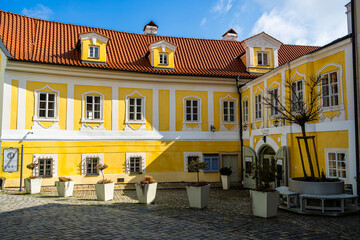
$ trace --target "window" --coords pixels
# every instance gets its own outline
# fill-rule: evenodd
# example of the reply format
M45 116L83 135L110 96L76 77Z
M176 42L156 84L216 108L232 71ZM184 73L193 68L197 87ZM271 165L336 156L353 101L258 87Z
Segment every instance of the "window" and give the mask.
M339 106L339 93L338 80L338 76L337 71L333 71L333 72L326 73L322 75L321 76L322 91L323 107Z
M185 101L185 105L186 111L185 110L186 116L186 121L189 122L198 122L199 120L199 100L195 99L189 99Z
M269 65L268 60L268 53L264 52L258 52L257 55L258 65L267 66Z
M128 99L129 103L129 120L138 121L144 120L143 119L143 108L142 103L143 105L143 99L141 98L134 98L132 97Z
M102 119L101 113L101 109L102 105L101 96L95 95L87 95L85 99L86 99L86 104L85 102L86 107L85 118L88 120L98 120Z
M204 154L204 162L207 162L207 169L203 171L205 172L218 172L219 170L219 156L216 154Z
M338 178L346 178L347 176L347 171L346 156L346 152L344 151L329 151L328 153L327 151L328 163L328 167L329 165L328 171L328 175L329 177Z
M39 118L44 118L46 119L51 118L55 118L55 114L56 98L56 94L54 93L44 92L40 92L38 96L39 96L38 115Z
M98 169L97 168L98 163L99 165L100 159L97 157L87 157L86 160L86 175L98 175L99 173Z
M249 113L248 100L244 100L246 101L243 101L243 122L246 122L244 123L248 122L249 117Z
M42 177L52 177L52 171L53 159L49 158L44 158L42 159L38 159L39 167L39 176Z
M292 102L292 111L297 112L301 112L303 109L304 105L303 94L303 82L302 80L298 80L300 81L293 82L291 86L292 86L292 98L291 96Z
M89 58L99 58L99 47L97 46L89 46Z
M279 97L278 88L274 88L276 89L272 89L269 91L270 97L271 108L270 111L270 116L274 116L278 115L278 111Z
M159 53L159 64L164 65L168 65L168 54L166 53Z
M233 101L223 101L223 121L226 122L235 122L235 102Z
M261 98L261 94L257 95L255 97L255 118L257 119L261 119L262 117L262 109Z
M142 161L141 157L130 157L129 163L130 167L130 174L137 174L141 173L142 165L141 167Z
M188 156L187 159L187 165L188 165L193 161L199 161L199 156ZM194 172L192 169L191 171L188 167L188 172Z

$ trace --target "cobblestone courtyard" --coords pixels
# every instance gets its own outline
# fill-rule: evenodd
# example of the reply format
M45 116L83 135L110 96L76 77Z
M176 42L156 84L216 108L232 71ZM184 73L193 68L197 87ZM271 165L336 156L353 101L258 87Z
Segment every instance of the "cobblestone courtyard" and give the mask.
M97 202L94 191L74 191L74 197L68 198L58 198L55 191L44 192L39 195L25 195L15 191L0 193L0 239L141 239L360 239L360 214L341 217L323 217L299 215L279 210L279 217L272 219L262 219L250 215L250 199L246 190L235 190L224 191L220 189L211 189L211 196L208 209L199 210L189 209L186 192L183 188L179 190L158 190L156 204L150 205L137 205L136 194L135 190L115 190L115 200L107 202Z

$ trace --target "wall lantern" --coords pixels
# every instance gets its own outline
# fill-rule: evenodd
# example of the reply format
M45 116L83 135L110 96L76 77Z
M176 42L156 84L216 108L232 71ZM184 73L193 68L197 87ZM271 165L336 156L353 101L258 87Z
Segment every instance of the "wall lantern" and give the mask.
M273 123L275 127L278 127L280 122L278 119L275 119Z
M211 132L215 132L216 130L215 126L214 125L210 125L210 130Z
M244 125L243 126L243 131L246 131L248 127L246 124Z

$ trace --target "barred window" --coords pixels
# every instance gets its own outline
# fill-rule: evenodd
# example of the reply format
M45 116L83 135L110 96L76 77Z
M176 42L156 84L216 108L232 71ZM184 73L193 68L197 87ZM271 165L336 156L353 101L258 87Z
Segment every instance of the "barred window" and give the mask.
M188 156L187 161L189 167L189 164L193 161L199 161L199 156ZM194 172L194 171L188 168L188 172Z
M39 167L39 176L42 177L52 177L52 171L53 159L49 158L45 158L43 159L38 159Z
M98 175L99 173L98 168L97 170L97 166L100 162L100 159L97 157L89 157L87 158L86 159L86 175Z
M129 163L130 167L130 174L138 174L142 172L142 158L140 157L130 157Z

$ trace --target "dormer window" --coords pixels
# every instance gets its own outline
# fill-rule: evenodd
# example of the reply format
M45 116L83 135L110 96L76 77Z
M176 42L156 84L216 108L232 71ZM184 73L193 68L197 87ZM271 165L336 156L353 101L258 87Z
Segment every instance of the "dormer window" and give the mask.
M268 53L264 52L259 52L258 51L257 56L258 65L267 66L269 65L268 57Z
M97 46L89 46L89 58L94 58L98 59L99 57L99 47Z
M168 54L166 53L159 53L159 64L164 65L168 65Z

